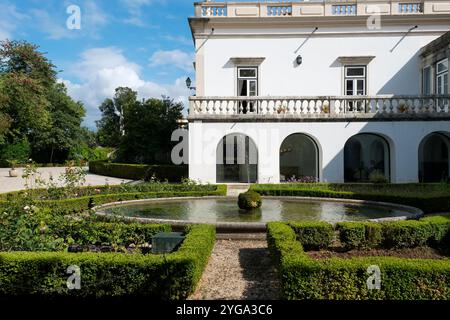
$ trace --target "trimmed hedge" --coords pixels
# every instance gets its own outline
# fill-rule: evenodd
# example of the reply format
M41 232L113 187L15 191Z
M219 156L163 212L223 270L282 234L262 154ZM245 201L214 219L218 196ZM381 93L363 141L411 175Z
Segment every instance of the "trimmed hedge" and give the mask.
M89 161L89 172L100 175L133 180L149 180L154 176L159 180L163 181L166 180L169 182L181 182L183 178L188 178L188 165L146 165L134 164L112 163L105 161Z
M350 184L335 185L321 184L300 184L266 185L262 185L252 185L250 189L264 196L290 196L313 197L336 198L362 200L395 203L406 205L418 208L427 213L450 211L450 192L447 194L440 192L435 195L411 193L410 195L402 194L399 190L397 195L394 191L383 191L383 185L373 186L373 193L367 191L367 185L363 189L360 185ZM345 188L354 191L334 190L331 188ZM422 187L426 188L426 185Z
M382 227L383 237L383 246L387 248L409 248L414 247L425 246L428 242L428 241L432 236L432 229L430 224L425 222L412 220L410 221L401 221L384 223Z
M240 193L238 197L238 205L240 209L246 210L250 210L260 208L262 204L262 200L260 195L256 192L250 191L248 191L244 193Z
M78 212L90 209L92 206L96 206L107 203L114 202L143 199L171 197L191 197L214 196L222 196L226 195L226 185L217 185L215 191L174 191L152 192L119 193L113 194L103 194L60 200L47 200L37 201L36 204L44 207L51 208L56 213L65 213ZM0 200L0 208L6 206L8 202Z
M184 299L194 291L213 248L215 240L215 230L213 226L203 225L195 225L187 229L187 236L177 252L165 255L155 255L104 253L74 253L24 252L0 253L0 296L27 296L81 298L124 297L147 297L155 299ZM66 283L69 276L66 272L67 268L72 265L79 266L81 271L81 290L68 290Z
M334 233L333 226L326 222L293 222L289 224L297 235L297 238L302 244L306 250L315 249L319 249L326 248L330 246L334 237Z
M388 257L375 257L342 259L336 258L321 260L314 260L310 258L303 252L301 243L295 239L295 232L288 224L278 223L269 223L267 240L270 252L277 259L282 291L285 298L294 300L299 299L326 299L349 300L374 299L395 300L440 299L450 299L450 263L449 259L441 260L417 259L404 259ZM379 266L381 273L381 286L380 290L368 288L367 283L369 277L368 268L374 265Z
M171 232L171 226L163 224L151 224L129 223L119 222L121 223L101 222L95 222L88 225L84 224L80 227L76 224L70 224L61 228L61 236L72 239L73 243L80 245L115 245L128 246L131 244L136 244L151 243L151 240L154 235L160 232Z
M339 235L341 243L348 249L353 249L376 248L381 244L382 240L382 225L378 223L370 222L341 222L336 225L336 229L339 231Z

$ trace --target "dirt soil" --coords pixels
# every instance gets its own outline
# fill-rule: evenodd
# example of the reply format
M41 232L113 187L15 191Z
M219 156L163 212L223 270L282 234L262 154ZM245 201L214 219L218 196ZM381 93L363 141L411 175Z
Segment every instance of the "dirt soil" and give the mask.
M446 259L450 258L449 256L439 251L439 250L428 247L419 247L417 248L389 249L380 249L358 250L354 250L346 251L341 248L334 248L329 250L313 251L308 251L307 253L312 259L318 260L330 258L334 257L347 259L355 257L382 256L386 256L404 258L431 259Z

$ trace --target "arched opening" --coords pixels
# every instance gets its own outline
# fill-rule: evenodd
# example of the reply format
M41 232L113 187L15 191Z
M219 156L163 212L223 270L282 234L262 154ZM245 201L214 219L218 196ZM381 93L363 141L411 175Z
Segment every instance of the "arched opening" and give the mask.
M346 142L344 150L344 178L345 182L367 182L385 180L390 182L390 160L389 143L383 137L373 134L364 133L353 136Z
M256 145L248 136L241 134L229 134L221 139L216 150L216 183L256 183L258 179L258 157Z
M280 182L294 182L298 181L305 182L313 182L319 180L319 150L317 145L313 139L305 134L296 133L287 137L282 143L280 149Z
M448 134L436 132L425 137L422 141L419 147L419 178L420 182L434 182L449 181L449 163L450 139Z

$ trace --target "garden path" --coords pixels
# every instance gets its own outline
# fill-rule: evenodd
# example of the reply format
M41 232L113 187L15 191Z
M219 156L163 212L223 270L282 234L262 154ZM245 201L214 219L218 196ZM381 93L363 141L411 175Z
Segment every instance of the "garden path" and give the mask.
M275 267L267 249L267 243L259 237L250 240L245 236L243 240L234 238L232 239L218 239L204 273L195 293L189 298L193 300L259 300L263 299L272 300L279 298L279 284Z
M17 169L18 173L18 177L9 177L9 168L0 168L0 193L23 190L25 189L25 181L22 177L23 169L21 168ZM111 185L117 185L123 183L131 181L127 180L103 176L87 173L86 177L85 186L95 186L108 184ZM42 179L48 181L51 175L56 180L58 179L59 175L63 173L65 169L64 167L43 167L38 169L38 171L41 175Z

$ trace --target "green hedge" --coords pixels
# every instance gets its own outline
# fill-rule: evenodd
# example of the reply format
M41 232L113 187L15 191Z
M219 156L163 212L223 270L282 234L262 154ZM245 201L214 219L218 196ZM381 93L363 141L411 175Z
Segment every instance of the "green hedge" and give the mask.
M377 247L381 244L382 238L382 225L378 223L370 222L341 222L336 225L336 229L339 231L339 235L341 243L348 249L354 249L373 248Z
M268 223L268 245L272 255L277 259L282 291L286 299L326 299L349 300L372 299L397 300L436 299L450 299L450 263L449 259L441 260L415 259L404 259L388 257L377 257L342 259L336 258L321 260L314 260L310 258L303 252L301 243L296 240L294 231L288 224L278 223ZM367 271L369 266L377 265L381 271L381 290L367 288L367 281L370 275Z
M61 227L60 232L61 237L71 238L73 243L80 245L115 245L128 246L131 244L136 244L151 243L151 240L154 235L160 232L171 232L171 226L163 224L151 224L129 223L119 222L121 223L99 222L94 223L79 223L81 224L74 223Z
M250 191L246 191L248 192L241 193L239 194L238 199L238 205L240 209L246 210L250 210L258 208L260 208L262 204L262 200L260 195L256 192Z
M334 233L333 226L326 222L293 222L289 224L295 232L297 236L297 238L302 244L306 250L315 249L319 249L326 248L330 246L334 237Z
M181 182L183 178L188 178L188 166L184 165L144 165L134 164L112 163L105 161L89 161L89 170L91 173L124 179L139 180L149 180L154 176L159 180L163 181L166 180L170 182Z
M363 200L396 203L406 205L418 208L427 213L450 211L450 193L441 191L431 191L436 193L434 194L421 193L419 189L408 194L400 189L396 189L395 185L388 185L392 190L387 190L383 191L382 185L372 186L373 190L369 190L370 187L351 184L334 185L322 184L290 184L278 185L274 184L272 185L252 185L251 190L257 192L263 196L291 196L312 197L335 198ZM416 185L417 188L422 187L426 190L426 186ZM332 190L332 188L341 188L346 190ZM434 188L436 185L430 185L429 188ZM398 188L403 187L398 184ZM411 188L412 185L407 185Z
M47 200L37 201L36 204L44 207L51 208L56 213L67 213L78 212L89 209L93 206L97 206L106 203L132 200L171 197L191 197L214 196L222 196L226 195L226 185L217 185L214 191L175 191L153 192L115 193L117 194L103 194L60 200ZM0 208L6 206L8 202L0 200Z
M432 229L430 224L425 222L412 220L410 221L400 221L394 222L384 223L382 228L383 236L383 246L387 248L401 248L414 247L425 246L428 242L428 241L432 236Z
M188 228L186 238L178 251L165 255L155 255L104 253L74 253L24 252L0 253L0 296L20 296L63 297L72 298L76 297L89 298L114 297L148 297L154 299L184 299L194 291L213 248L215 240L215 230L213 226L203 225L196 225ZM79 266L81 271L81 290L69 290L65 284L69 276L66 272L67 268L72 265Z

